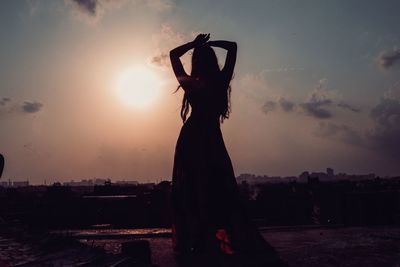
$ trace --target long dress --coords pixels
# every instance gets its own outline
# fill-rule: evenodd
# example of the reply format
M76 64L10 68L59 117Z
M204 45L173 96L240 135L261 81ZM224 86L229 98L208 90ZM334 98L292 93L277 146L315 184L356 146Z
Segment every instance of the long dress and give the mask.
M216 88L216 86L199 86L199 89L185 90L191 107L191 115L182 127L176 146L174 159L172 189L173 227L173 233L174 249L177 255L205 254L212 255L225 255L229 258L235 258L236 263L241 262L242 264L236 266L267 266L285 266L276 264L279 260L274 250L263 238L252 224L247 214L236 183L233 167L224 142L220 127L219 103L224 96L223 88Z

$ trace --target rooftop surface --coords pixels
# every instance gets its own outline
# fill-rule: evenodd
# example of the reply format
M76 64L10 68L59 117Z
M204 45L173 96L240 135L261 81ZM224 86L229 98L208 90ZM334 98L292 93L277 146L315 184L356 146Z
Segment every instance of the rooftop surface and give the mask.
M267 228L262 230L263 236L277 251L282 259L287 262L290 266L303 267L309 267L316 266L320 267L355 266L371 267L376 266L400 266L400 227L362 227L340 228L303 228L295 227L293 228ZM157 264L161 267L173 267L177 266L174 260L172 252L172 243L170 238L163 232L160 237L143 238L150 242L153 263ZM81 241L85 243L89 243L99 246L112 253L118 253L121 248L121 243L132 240L132 235L130 238L108 239L82 239Z
M283 228L267 228L261 229L263 236L277 251L282 259L291 266L300 267L305 266L309 267L316 266L321 267L346 266L350 267L357 266L369 267L378 266L396 267L400 265L400 227L339 227L335 228L313 227L285 227ZM107 260L114 262L119 260L122 243L134 240L143 239L149 241L152 254L152 262L162 267L177 267L173 255L169 229L137 229L135 230L117 230L95 231L91 230L79 231L69 231L69 236L80 241L81 245L70 243L62 245L59 249L44 254L29 243L24 243L9 236L5 237L0 235L0 263L6 262L11 266L22 264L21 266L31 266L28 262L50 262L62 267L64 263L71 266L79 262L91 261L101 255L101 251L105 250L109 256Z

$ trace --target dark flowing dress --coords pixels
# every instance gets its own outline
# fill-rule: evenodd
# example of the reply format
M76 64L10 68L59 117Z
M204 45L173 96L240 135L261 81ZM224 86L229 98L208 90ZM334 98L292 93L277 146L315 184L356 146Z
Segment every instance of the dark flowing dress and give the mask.
M176 146L174 159L172 189L173 229L174 250L179 255L199 254L224 255L230 258L235 258L236 266L267 266L285 266L277 264L279 261L273 249L263 238L251 222L247 214L237 186L231 161L224 143L220 127L220 103L226 95L225 88L204 85L185 91L192 110L190 116L182 127Z

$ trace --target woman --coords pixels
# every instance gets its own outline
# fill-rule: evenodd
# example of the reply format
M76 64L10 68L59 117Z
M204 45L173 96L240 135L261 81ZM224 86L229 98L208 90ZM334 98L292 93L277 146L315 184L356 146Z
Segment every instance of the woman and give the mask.
M230 82L232 78L236 60L237 46L235 42L223 41L209 41L210 34L199 34L194 41L184 44L170 51L170 57L173 70L184 93L181 111L181 116L184 123L177 142L174 160L172 194L174 243L174 249L177 255L226 255L230 258L252 254L251 259L260 259L254 255L262 255L273 254L273 250L264 240L255 228L251 224L244 210L236 182L231 161L225 146L220 128L220 122L229 117L230 111ZM186 73L179 58L193 48L191 75ZM219 67L217 57L212 47L219 47L227 50L226 62L221 70ZM243 266L250 266L248 262ZM187 119L190 108L191 112Z

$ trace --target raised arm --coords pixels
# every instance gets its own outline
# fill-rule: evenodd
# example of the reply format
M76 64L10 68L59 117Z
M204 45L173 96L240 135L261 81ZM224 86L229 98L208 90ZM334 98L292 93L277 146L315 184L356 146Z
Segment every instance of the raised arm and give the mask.
M227 50L227 54L224 67L223 66L222 72L224 76L227 80L229 82L232 78L233 73L236 62L237 50L237 46L236 42L227 41L221 40L218 40L214 41L209 41L207 44L211 46L218 47L222 48Z
M172 67L175 75L178 81L183 88L185 84L185 83L189 81L190 76L185 72L184 68L180 59L181 56L191 49L192 49L207 42L209 38L210 34L199 34L195 39L194 41L181 45L170 51L170 58Z

